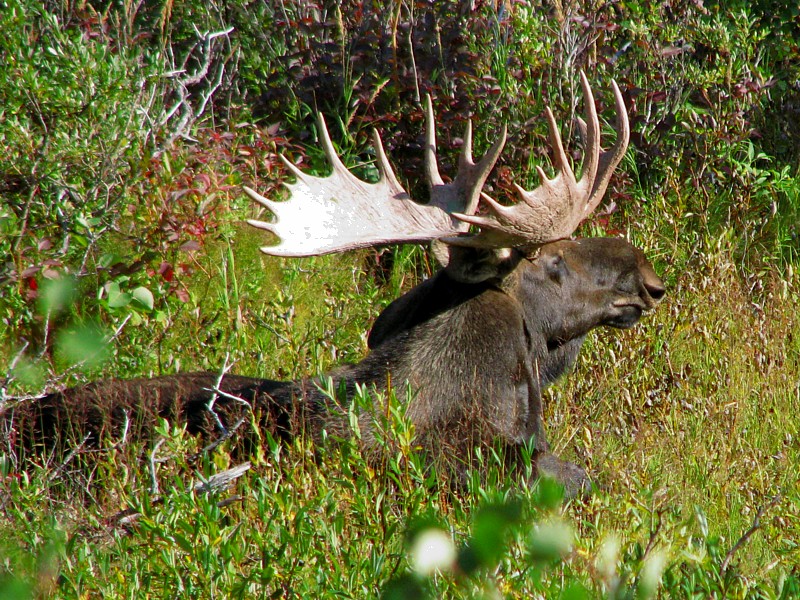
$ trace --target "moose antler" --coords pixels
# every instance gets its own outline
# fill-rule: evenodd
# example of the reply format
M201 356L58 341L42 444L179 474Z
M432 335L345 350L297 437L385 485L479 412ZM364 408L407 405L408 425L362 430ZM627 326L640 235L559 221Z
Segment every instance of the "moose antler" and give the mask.
M602 151L600 145L600 126L591 89L585 75L582 71L580 75L585 99L586 122L582 123L586 131L586 150L582 177L578 182L567 158L555 120L549 106L546 110L557 175L549 180L541 167L536 167L542 183L530 192L514 184L520 201L509 207L501 205L485 194L481 196L490 210L490 216L479 216L468 213L452 215L461 220L478 226L482 229L478 235L444 238L445 242L457 245L499 248L521 246L533 247L570 236L582 221L592 213L602 199L613 172L625 154L630 136L629 124L623 99L617 84L612 80L617 112L616 141L610 150Z
M610 150L602 151L600 145L600 126L588 80L581 71L586 108L586 157L581 178L578 182L567 159L553 114L547 109L556 175L552 180L537 166L542 185L529 192L516 185L519 201L507 208L480 191L505 144L506 130L504 126L498 140L477 164L472 160L472 128L468 122L456 177L447 185L440 176L435 151L434 117L431 99L427 98L427 120L425 165L431 200L426 204L415 203L399 183L387 159L379 134L374 132L374 144L380 177L377 183L369 183L355 177L344 165L336 154L323 118L319 115L319 132L324 151L333 168L331 176L317 177L304 173L281 155L282 160L298 181L286 184L291 198L282 202L271 201L246 186L245 192L275 215L272 222L249 220L250 225L275 233L281 242L260 249L267 254L290 257L311 256L382 244L441 240L452 245L490 248L533 247L569 236L601 201L613 171L626 152L630 130L623 99L616 83L612 82L617 111L616 142ZM481 197L491 213L486 216L474 215ZM482 229L476 234L467 233L470 223Z
M285 183L291 197L285 202L273 202L245 186L244 191L253 199L268 208L276 218L270 223L249 219L251 225L274 233L281 240L278 245L262 247L262 252L273 255L291 257L311 256L388 243L422 242L455 235L468 229L469 224L450 216L454 213L474 213L483 185L505 144L506 135L504 127L498 140L478 163L473 162L471 123L467 125L457 174L453 182L445 185L439 173L435 151L434 115L431 100L428 96L425 162L430 190L430 202L425 205L414 202L398 182L385 154L380 135L374 131L373 138L380 178L377 183L368 183L357 178L347 169L336 154L323 118L319 116L319 132L324 151L333 168L332 174L324 178L305 174L281 155L283 162L296 177L296 183Z

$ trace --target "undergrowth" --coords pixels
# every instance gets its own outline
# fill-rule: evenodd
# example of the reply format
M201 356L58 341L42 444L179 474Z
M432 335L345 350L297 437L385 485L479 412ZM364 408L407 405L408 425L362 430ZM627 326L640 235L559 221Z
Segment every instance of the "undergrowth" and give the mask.
M423 248L374 250L303 260L266 258L257 248L271 242L241 222L261 215L242 197L242 183L275 198L286 175L278 151L306 170L325 172L312 117L322 109L344 161L362 175L373 172L368 133L377 125L401 177L421 198L422 93L433 94L444 173L451 173L466 119L476 121L476 152L487 147L503 122L509 125L510 141L487 187L494 197L507 197L515 181L532 188L548 153L543 108L552 105L570 150L581 145L572 116L582 113L577 70L587 71L602 115L610 116L609 78L620 83L632 121L632 147L608 188L607 205L580 230L583 235L625 235L647 255L667 284L667 300L632 331L592 333L575 372L548 392L546 422L556 453L586 466L599 487L590 498L565 503L549 481L521 490L503 473L501 458L488 451L476 458L484 467L464 488L453 489L424 465L397 397L385 435L393 450L380 465L366 459L353 440L333 440L319 449L303 438L287 445L267 438L233 488L206 492L193 485L233 466L225 446L192 462L200 443L166 422L155 439L103 450L84 471L79 457L43 457L41 467L19 473L12 457L0 454L0 597L338 597L759 598L800 598L800 431L800 333L797 326L800 175L798 10L768 2L488 3L422 2L38 2L7 0L0 9L0 257L0 408L54 389L108 376L134 377L206 369L282 379L313 376L364 356L370 322L389 302L433 272L436 263Z

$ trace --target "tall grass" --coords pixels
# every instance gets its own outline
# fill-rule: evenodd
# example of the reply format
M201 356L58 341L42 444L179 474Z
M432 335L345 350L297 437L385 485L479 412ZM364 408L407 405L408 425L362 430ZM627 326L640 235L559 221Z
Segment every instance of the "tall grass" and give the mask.
M553 104L571 149L577 146L570 117L580 111L576 69L587 69L603 112L609 103L605 82L614 76L624 89L633 125L633 146L609 189L609 210L583 227L584 235L625 234L648 255L669 286L666 301L633 331L593 333L573 374L548 392L546 422L556 453L586 466L599 486L591 498L565 503L548 481L524 490L505 478L501 459L486 448L476 461L484 471L456 490L425 467L397 397L385 434L395 450L378 465L363 458L355 440L333 440L319 449L303 438L283 445L265 435L249 471L228 490L203 493L192 484L234 465L224 446L193 463L199 443L171 424L129 448L105 448L88 473L63 457L42 457L40 467L18 473L12 456L0 456L0 597L414 597L672 597L791 598L800 596L799 363L797 263L800 175L792 108L797 99L796 13L737 2L736 6L635 2L619 5L572 2L488 6L466 15L456 3L348 4L340 11L306 2L195 2L112 6L15 0L0 11L0 136L7 152L0 158L0 313L1 409L19 397L104 376L136 376L222 367L227 360L238 373L281 379L311 376L363 356L370 323L387 303L433 271L425 250L366 251L335 257L280 261L257 252L266 241L240 223L254 212L238 191L243 182L273 196L285 174L275 154L280 148L308 170L325 171L310 119L317 107L325 110L344 159L363 173L371 169L366 133L377 124L404 178L419 172L417 87L433 93L441 119L440 148L448 168L467 116L475 117L479 146L487 145L502 121L510 124L511 142L489 186L502 197L512 180L535 186L534 165L545 163L544 104ZM208 59L208 74L193 85L187 77ZM89 361L104 348L105 362Z

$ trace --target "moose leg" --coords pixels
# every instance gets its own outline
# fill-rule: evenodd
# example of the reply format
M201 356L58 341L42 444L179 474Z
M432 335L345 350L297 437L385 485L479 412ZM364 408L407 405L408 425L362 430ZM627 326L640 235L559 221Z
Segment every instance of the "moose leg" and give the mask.
M534 359L532 367L530 362L526 362L529 394L529 419L528 430L534 442L535 456L535 477L549 477L563 485L566 498L572 498L585 495L591 491L591 482L585 470L576 464L561 459L550 453L544 430L543 419L543 409L541 393L541 381L538 361Z
M563 485L565 497L569 499L589 494L592 488L592 484L585 470L581 467L571 462L563 460L548 452L536 455L536 473L538 477L549 477Z
M549 445L546 439L543 422L543 409L539 371L539 365L538 360L535 360L532 367L530 361L525 361L524 365L528 391L528 420L527 429L529 438L533 437L535 450L540 453L549 451Z
M161 417L175 424L185 424L188 432L212 438L253 410L274 435L283 437L302 426L305 418L303 403L294 403L295 396L302 397L302 385L227 374L221 381L217 373L202 372L125 380L106 379L52 393L35 400L20 402L0 411L0 432L8 430L4 449L13 455L34 457L49 452L63 453L73 442L99 447L107 440L114 440L117 445L123 440L141 441L153 435ZM218 385L222 393L212 407L210 402L214 395L211 389Z

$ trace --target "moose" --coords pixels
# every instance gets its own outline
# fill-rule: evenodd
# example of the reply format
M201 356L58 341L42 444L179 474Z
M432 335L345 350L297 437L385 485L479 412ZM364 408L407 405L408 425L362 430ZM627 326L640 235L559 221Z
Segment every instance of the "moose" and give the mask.
M612 81L616 112L616 139L608 151L600 147L600 124L588 78L580 73L585 105L585 153L580 180L570 167L553 113L546 109L556 175L551 179L538 167L541 184L530 192L516 185L517 201L504 206L481 191L506 142L506 128L481 160L473 161L471 123L467 125L456 176L447 184L439 173L432 102L427 98L424 162L430 196L427 203L414 202L397 180L376 131L373 141L380 178L375 184L357 179L338 158L321 115L317 131L333 173L324 177L308 175L281 156L296 182L286 184L288 200L269 200L246 186L245 193L272 213L271 221L249 220L249 224L276 235L279 243L261 248L267 254L285 257L313 256L378 245L430 242L441 269L392 303L377 318L368 338L369 352L359 363L340 367L329 375L338 394L326 393L318 380L283 382L242 376L195 372L150 379L106 380L50 394L33 403L20 404L0 416L0 425L13 433L19 447L52 447L56 440L87 435L97 439L118 435L124 420L127 433L132 422L143 435L159 416L184 421L189 431L210 434L229 426L243 410L243 400L262 414L261 425L285 437L302 431L321 440L324 433L347 437L351 432L348 401L362 385L374 391L374 412L380 415L387 393L403 383L412 391L404 411L415 429L416 443L432 457L453 464L468 460L476 447L500 443L513 469L519 468L522 448L532 449L535 476L546 473L561 481L570 495L585 492L591 486L585 470L551 454L543 423L542 390L573 367L587 333L596 327L629 328L664 298L665 286L643 253L621 238L570 239L579 224L599 206L614 170L626 153L630 130L620 88ZM358 417L361 443L368 452L378 449L372 412L366 409Z

